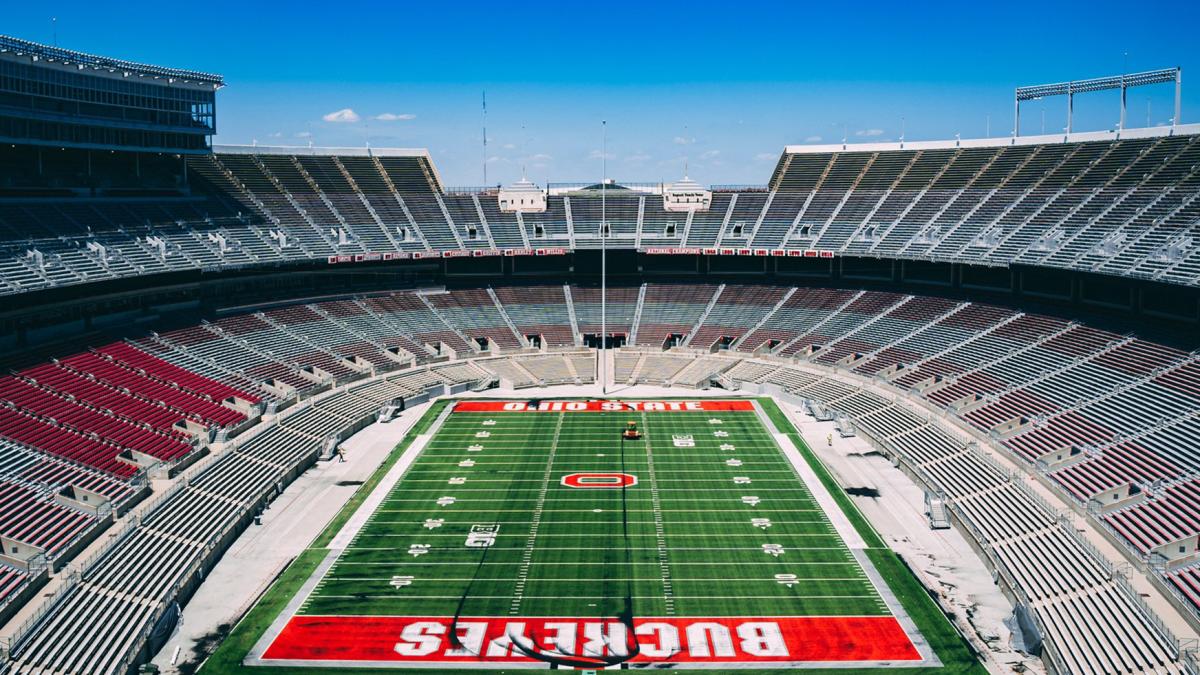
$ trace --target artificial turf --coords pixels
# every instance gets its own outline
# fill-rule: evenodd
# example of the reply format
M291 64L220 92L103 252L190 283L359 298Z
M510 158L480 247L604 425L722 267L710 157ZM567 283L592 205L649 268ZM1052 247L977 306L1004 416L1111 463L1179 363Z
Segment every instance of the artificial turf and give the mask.
M305 603L300 613L417 616L617 616L630 594L635 614L643 616L883 615L888 610L820 508L782 455L754 412L633 413L645 437L638 441L621 440L631 413L454 413ZM579 489L561 485L562 476L582 472L617 472L635 475L640 483L624 489ZM493 546L475 549L464 545L472 526L500 526ZM690 436L695 447L674 447L674 436ZM774 577L778 574L795 574L796 582L785 586ZM392 587L393 577L414 577L406 587ZM763 551L770 543L784 547L778 556ZM760 497L755 507L743 503L742 496ZM667 566L660 566L660 547L665 550ZM443 497L453 497L453 504L438 505Z
M637 617L887 617L889 609L776 444L757 412L623 412L452 413L417 459L304 601L296 620L354 616L386 622L392 617L594 617L604 621L630 610ZM950 671L978 669L953 631L902 567L870 554L887 576L902 575L897 593L938 652ZM562 485L563 475L598 472L634 474L639 483L622 489L580 489ZM835 484L832 491L876 555L879 540ZM271 606L250 630L256 637L290 592L274 588L262 604ZM303 557L287 576L291 594L320 561L317 555ZM464 545L473 526L498 527L493 545L479 548ZM644 434L640 441L622 441L620 433L633 420ZM830 479L801 441L800 448L823 481ZM791 430L768 400L765 409L780 429ZM248 636L242 636L239 649L219 656L233 670L229 656L245 649ZM783 547L779 556L766 552L763 544ZM328 546L333 527L315 543ZM349 507L338 518L339 527L353 510ZM776 575L793 575L785 585Z

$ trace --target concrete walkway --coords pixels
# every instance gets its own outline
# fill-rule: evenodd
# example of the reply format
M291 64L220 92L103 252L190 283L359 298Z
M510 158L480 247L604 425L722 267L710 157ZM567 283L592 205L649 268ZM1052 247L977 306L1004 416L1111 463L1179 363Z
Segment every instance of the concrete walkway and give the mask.
M197 640L215 631L219 625L235 623L250 608L290 562L309 545L376 469L424 413L429 404L412 407L391 423L375 423L344 442L346 461L333 460L319 463L295 480L265 511L261 526L252 525L239 537L213 569L204 583L184 608L177 631L153 660L163 673L177 673L175 650L179 650L178 662L187 661Z
M838 483L846 488L865 488L861 496L852 495L851 499L891 549L902 557L924 586L935 593L941 606L953 610L958 627L987 658L986 664L991 672L1011 672L1018 663L1028 672L1041 673L1046 671L1040 659L1026 657L1010 648L1010 633L1002 621L1013 612L1013 605L994 583L983 561L957 529L931 530L924 514L924 491L864 440L857 437L842 438L830 422L818 422L793 406L777 401L811 449L817 454ZM832 434L832 446L827 440Z

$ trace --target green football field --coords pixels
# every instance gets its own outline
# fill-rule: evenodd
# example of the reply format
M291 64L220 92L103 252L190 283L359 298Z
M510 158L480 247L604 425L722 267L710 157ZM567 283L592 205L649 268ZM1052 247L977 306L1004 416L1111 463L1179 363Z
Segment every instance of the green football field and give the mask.
M575 403L591 410L554 411L562 402L541 401L544 410L505 411L500 402L461 402L445 415L414 461L373 510L361 509L341 533L343 547L334 549L293 601L287 622L271 635L261 663L409 666L454 663L479 667L593 659L706 667L721 663L853 664L932 663L919 635L865 555L856 555L787 456L771 423L752 401L693 403L710 409L668 410L663 403L596 404ZM642 438L626 441L622 433L633 421Z

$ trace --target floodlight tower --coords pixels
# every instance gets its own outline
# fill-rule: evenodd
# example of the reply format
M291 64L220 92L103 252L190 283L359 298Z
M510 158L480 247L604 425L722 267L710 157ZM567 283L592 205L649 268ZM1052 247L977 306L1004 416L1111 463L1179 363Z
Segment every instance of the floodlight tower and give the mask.
M1074 98L1077 94L1116 89L1120 90L1120 114L1117 131L1125 130L1127 107L1127 92L1128 88L1158 84L1175 84L1173 127L1181 124L1180 118L1181 108L1181 67L1060 83L1019 87L1015 89L1014 100L1014 136L1020 136L1020 104L1024 101L1037 100L1050 96L1067 96L1067 116L1066 133L1073 133L1073 116Z

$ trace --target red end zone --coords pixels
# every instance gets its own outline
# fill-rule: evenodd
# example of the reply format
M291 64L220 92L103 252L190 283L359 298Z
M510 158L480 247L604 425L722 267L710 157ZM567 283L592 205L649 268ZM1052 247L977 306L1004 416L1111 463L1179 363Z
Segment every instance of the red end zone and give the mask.
M736 663L918 661L922 658L894 617L780 617L648 618L636 620L632 640L625 625L610 620L570 618L461 618L456 627L460 647L452 644L449 635L451 620L445 617L294 616L262 656L265 661L296 661L391 662L396 664L469 663L527 663L535 661L512 646L514 642L542 652L598 656L629 653L635 641L640 652L630 663Z
M750 411L754 410L753 403L748 400L673 400L661 401L639 400L538 400L537 405L531 406L529 401L461 401L455 404L454 412L657 412L685 412Z

